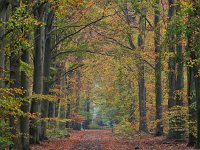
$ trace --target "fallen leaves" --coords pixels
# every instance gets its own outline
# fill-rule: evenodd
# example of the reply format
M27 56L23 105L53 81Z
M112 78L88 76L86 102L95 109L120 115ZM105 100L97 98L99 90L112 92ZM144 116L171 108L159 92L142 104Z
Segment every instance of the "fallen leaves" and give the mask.
M40 145L35 145L31 147L31 150L138 150L189 150L193 150L193 148L186 147L186 143L182 142L184 141L166 140L166 137L156 137L149 135L135 136L130 139L113 134L111 130L87 130L83 131L73 131L70 137L71 138L57 139L51 139L47 141L42 142Z

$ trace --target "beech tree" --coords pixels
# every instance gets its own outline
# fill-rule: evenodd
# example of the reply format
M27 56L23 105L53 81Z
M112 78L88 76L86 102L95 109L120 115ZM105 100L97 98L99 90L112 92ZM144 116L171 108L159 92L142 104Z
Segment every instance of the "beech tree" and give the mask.
M100 1L92 0L79 1L57 0L24 0L20 1L8 0L0 0L0 148L6 148L24 150L30 149L30 144L36 144L55 136L69 137L69 128L79 130L83 128L91 129L103 127L112 128L113 132L128 136L133 136L141 133L167 136L167 138L183 140L188 138L188 146L200 147L200 100L199 89L200 77L199 72L200 68L199 37L199 8L200 4L198 0L189 1L185 0L157 0L153 1L137 0L120 0L110 1L104 0Z

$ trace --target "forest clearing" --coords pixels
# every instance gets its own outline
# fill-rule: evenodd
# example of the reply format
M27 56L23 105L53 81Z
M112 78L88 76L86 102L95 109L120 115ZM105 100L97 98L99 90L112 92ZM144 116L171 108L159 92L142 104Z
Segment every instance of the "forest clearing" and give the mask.
M200 149L200 0L0 0L0 150L63 150L67 149L74 150L127 150L131 149L154 150L179 150Z

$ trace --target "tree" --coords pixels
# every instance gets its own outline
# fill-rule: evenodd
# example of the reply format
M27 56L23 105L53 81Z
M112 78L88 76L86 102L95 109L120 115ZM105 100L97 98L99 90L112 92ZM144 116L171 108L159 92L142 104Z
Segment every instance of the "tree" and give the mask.
M43 92L43 79L44 65L44 61L45 43L46 39L45 38L45 25L38 25L35 30L34 33L34 66L33 85L33 93L36 94L42 94ZM30 131L31 139L31 143L36 144L38 144L40 141L40 132L41 128L37 118L35 118L31 120L32 127L31 125ZM37 18L39 22L44 23L46 22L46 14L47 4L40 1L35 4L35 8L34 13L35 17ZM41 103L39 99L34 99L32 100L31 109L31 113L35 113L38 115L39 112L40 114L41 108Z
M54 18L55 15L53 10L49 10L50 12L46 11L48 12L46 21L45 32L45 37L46 41L45 44L44 61L44 70L43 87L43 94L45 95L49 95L50 85L50 68L52 64L52 58L51 60L52 54L52 49L51 51L52 45L52 34L49 33L52 31L52 27ZM49 101L48 100L44 100L43 102L42 100L41 108L42 118L48 118L49 105ZM47 132L46 134L47 126L47 122L45 121L44 120L41 124L42 128L41 129L41 139L47 139Z
M155 2L155 6L154 14L155 12L154 19L154 25L155 29L154 34L155 52L156 56L155 69L155 84L156 102L156 120L158 121L156 129L156 135L160 136L161 135L163 134L163 130L162 115L163 111L162 110L162 98L163 100L162 91L162 77L161 79L162 73L161 56L162 55L161 51L160 42L160 38L161 34L160 29L160 6L160 0L158 0Z

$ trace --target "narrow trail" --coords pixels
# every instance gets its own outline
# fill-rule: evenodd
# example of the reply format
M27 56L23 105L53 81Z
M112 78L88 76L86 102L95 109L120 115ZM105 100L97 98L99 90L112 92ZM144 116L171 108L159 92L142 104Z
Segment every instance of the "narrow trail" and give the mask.
M166 137L156 137L148 135L144 136L134 136L133 138L129 139L124 137L120 137L113 134L111 130L86 130L84 131L73 131L70 137L71 138L57 139L51 139L47 141L42 142L40 145L35 145L31 147L31 150L193 150L195 149L186 147L186 143L178 143L175 141L166 141Z

